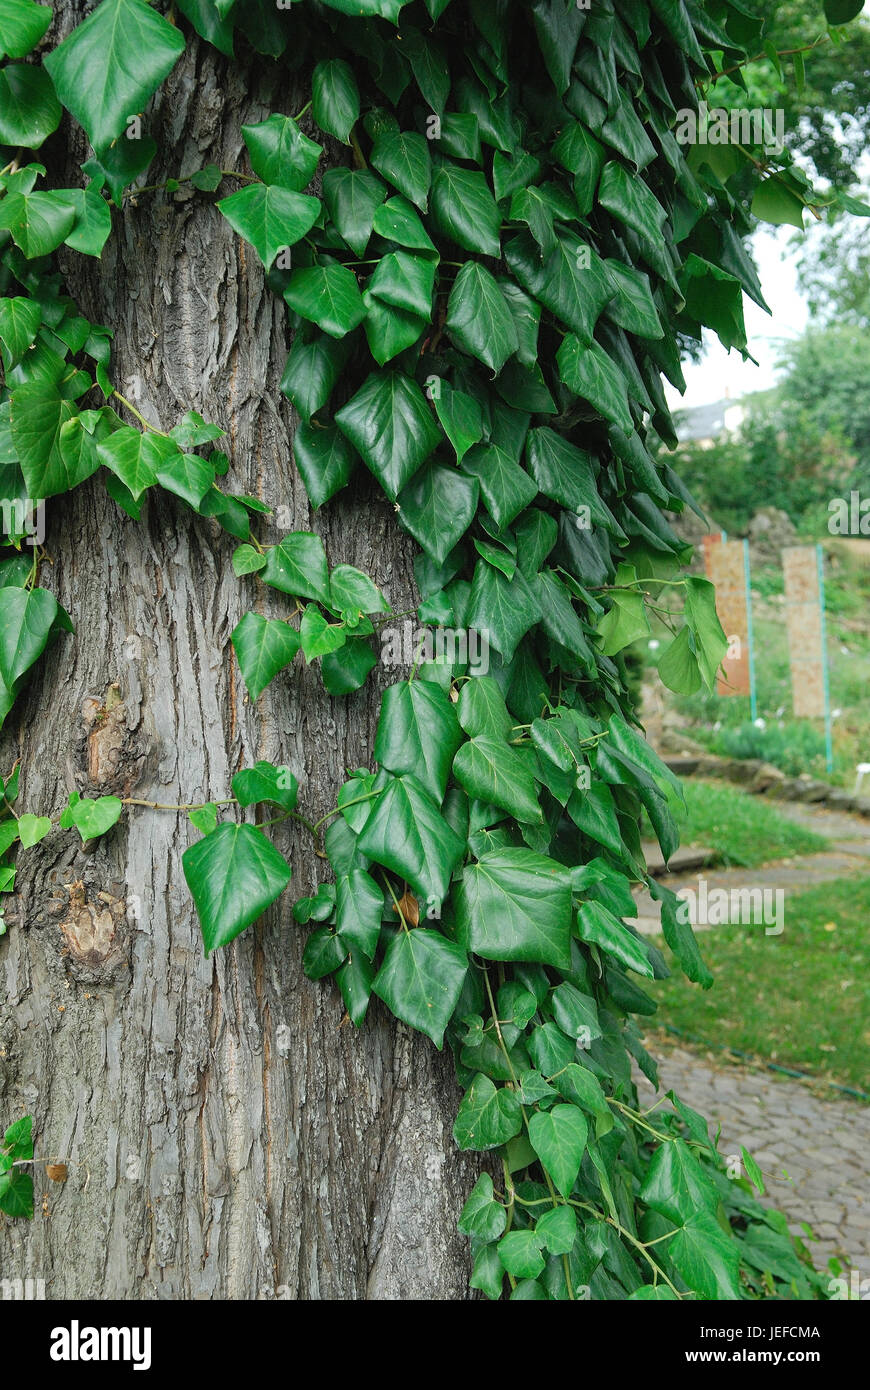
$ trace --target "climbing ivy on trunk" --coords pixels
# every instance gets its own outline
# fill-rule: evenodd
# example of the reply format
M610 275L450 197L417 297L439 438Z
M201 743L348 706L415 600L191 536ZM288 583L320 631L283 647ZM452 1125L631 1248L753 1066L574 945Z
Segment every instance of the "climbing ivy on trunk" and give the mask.
M764 42L760 24L738 0L412 0L180 0L177 21L141 0L103 0L61 44L50 45L51 9L27 0L5 0L0 11L0 137L9 153L0 177L0 453L8 546L0 563L0 713L4 718L48 643L71 640L72 620L41 583L45 556L33 539L33 508L98 474L118 506L136 520L148 490L162 488L236 539L231 565L252 597L262 583L288 596L284 619L246 613L231 639L251 700L306 660L337 700L361 687L402 620L366 573L328 555L315 529L261 544L258 498L233 493L223 429L191 411L157 429L112 384L111 327L89 323L66 293L52 256L62 246L98 258L118 221L137 218L135 196L214 198L229 227L255 250L286 309L289 350L281 388L299 415L293 454L315 513L367 468L420 548L415 570L426 637L383 699L372 765L352 772L330 816L309 820L290 769L261 761L188 812L198 837L183 858L207 953L232 941L285 891L292 873L267 828L291 817L306 826L326 872L315 896L295 902L295 921L310 927L303 963L313 981L335 975L350 1020L362 1028L372 996L453 1056L463 1094L454 1129L457 1146L490 1156L460 1218L473 1258L472 1286L493 1299L707 1299L818 1296L823 1284L780 1216L757 1203L762 1176L748 1154L727 1170L703 1119L672 1094L651 1112L640 1110L631 1065L658 1079L637 1022L656 1010L639 982L668 974L665 956L633 926L632 884L646 883L659 901L671 962L702 988L712 980L674 895L646 875L639 828L645 812L667 859L678 845L668 797L676 782L641 736L621 654L648 631L648 606L664 611L674 631L658 670L675 691L711 688L726 647L708 581L679 574L688 552L665 517L695 503L656 445L677 443L661 380L684 387L676 339L713 330L727 347L746 352L742 294L764 303L743 239L756 216L798 223L825 203L782 150L677 140L715 72L738 68ZM183 168L159 188L145 182L156 145L147 132L147 102L179 58L191 28L232 63L236 45L249 44L270 63L310 75L309 105L245 125L246 168ZM64 106L92 143L79 188L57 188L31 156L60 124ZM17 768L3 784L2 859L37 843L53 824L37 807L17 814ZM86 843L111 830L126 803L72 795L58 822ZM9 1130L0 1206L22 1187ZM326 142L345 159L320 176ZM831 23L852 19L857 6L828 6ZM0 891L14 891L14 864L2 863Z

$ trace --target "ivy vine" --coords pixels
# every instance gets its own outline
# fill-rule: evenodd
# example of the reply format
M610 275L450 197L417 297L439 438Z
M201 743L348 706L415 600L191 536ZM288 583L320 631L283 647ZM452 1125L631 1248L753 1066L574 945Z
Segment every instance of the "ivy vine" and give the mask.
M5 717L46 646L73 630L71 618L39 582L44 557L33 530L33 508L98 474L117 505L135 520L148 490L161 487L235 537L234 573L287 595L285 618L246 613L231 639L252 700L303 654L336 699L360 688L376 663L379 629L399 619L368 574L329 559L314 530L263 545L255 528L264 503L230 491L221 428L192 411L157 429L112 384L110 328L90 323L67 294L52 258L60 245L99 258L114 223L189 184L255 249L286 309L290 348L280 388L298 413L293 455L316 513L364 466L395 506L396 522L418 542L418 621L432 633L477 634L489 667L442 643L424 646L382 700L373 763L344 782L334 811L315 824L301 811L293 773L265 761L235 774L229 797L185 809L201 836L182 857L207 952L231 942L282 894L292 874L267 827L290 817L305 825L333 876L293 909L298 923L312 924L303 963L314 981L334 974L350 1019L360 1027L374 994L403 1022L452 1049L463 1094L454 1130L458 1147L493 1155L461 1214L473 1250L472 1286L494 1299L711 1299L820 1296L822 1282L781 1216L756 1201L764 1179L748 1154L740 1177L727 1172L704 1120L672 1094L651 1111L640 1110L631 1065L657 1079L637 1023L656 1009L637 981L669 973L663 954L634 928L631 884L644 883L661 903L664 938L679 968L704 988L712 981L674 895L646 875L639 832L645 813L667 859L678 843L667 795L678 784L638 731L621 654L660 612L674 631L659 674L677 692L712 686L726 646L708 581L679 574L688 552L663 515L695 504L655 443L677 443L661 377L683 388L678 342L712 329L727 347L747 351L742 294L765 303L743 240L755 213L779 223L825 204L784 151L678 143L674 126L724 68L736 73L763 40L761 23L737 0L301 0L180 0L168 19L142 0L103 0L59 45L46 44L53 11L30 0L1 0L0 140L9 155L0 177L0 462L8 548L0 562L0 715ZM156 141L141 129L150 97L176 64L191 29L232 62L237 43L312 78L307 107L242 127L250 169L188 168L160 186L144 183ZM92 143L80 188L57 188L31 155L59 125L65 107ZM13 851L36 845L56 821L16 810L18 768L2 784L0 891L14 891ZM72 796L56 822L92 841L141 801ZM30 1143L26 1122L8 1131L0 1164L0 1209L31 1214L13 1165ZM346 162L320 173L323 135L347 149ZM846 22L861 6L827 5L832 23ZM235 817L249 807L270 807L265 825Z

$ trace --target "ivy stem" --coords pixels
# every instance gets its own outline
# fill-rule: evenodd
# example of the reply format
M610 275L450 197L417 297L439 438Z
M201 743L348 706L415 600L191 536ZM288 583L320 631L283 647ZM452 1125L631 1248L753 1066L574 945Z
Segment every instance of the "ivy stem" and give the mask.
M361 147L355 130L351 130L349 137L354 156L354 162L357 168L363 170L367 169L368 165Z
M655 1272L657 1277L661 1277L671 1289L677 1298L682 1301L683 1297L664 1271L648 1253L646 1245L634 1236L615 1219L605 1215L588 1203L568 1198L568 1202L572 1205L590 1211L598 1220L602 1219L615 1228L622 1237L627 1240L639 1250ZM675 1231L667 1234L674 1235Z
M771 59L769 53L763 52L756 55L698 81L698 85L705 90L720 79L755 63ZM813 51L818 47L830 41L828 34L818 35L813 43L790 49L778 50L777 57L781 58Z
M514 1084L519 1090L519 1085L515 1070L503 1037L491 985L488 974L488 970L484 968L483 973L492 1019L500 1046L508 1066ZM570 1275L570 1269L567 1253L562 1258L569 1301L576 1301ZM552 1182L545 1166L541 1164L542 1169L550 1195L552 1206L557 1208L559 1204ZM528 1117L524 1106L520 1103L520 1109L526 1132L529 1128Z
M122 799L122 804L140 806L152 809L182 811L199 810L210 804L216 806L237 804L237 799L233 797L215 801L202 803L170 804L141 799L128 798Z
M337 814L344 811L348 807L367 801L381 794L380 791L374 791L346 802L327 813L311 827L314 834L316 835L323 824Z
M152 425L130 401L125 398L116 388L113 388L112 393L126 408L147 430L165 438L170 437L167 433Z
M405 917L388 876L382 869L381 875L388 890L405 932L409 934L409 928Z

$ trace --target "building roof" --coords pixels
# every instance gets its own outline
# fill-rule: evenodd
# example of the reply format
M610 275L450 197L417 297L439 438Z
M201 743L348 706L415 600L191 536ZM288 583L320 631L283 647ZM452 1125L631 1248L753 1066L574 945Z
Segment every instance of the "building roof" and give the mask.
M690 409L680 411L675 420L677 437L682 442L714 438L726 432L726 412L736 404L733 400L723 399L717 402Z

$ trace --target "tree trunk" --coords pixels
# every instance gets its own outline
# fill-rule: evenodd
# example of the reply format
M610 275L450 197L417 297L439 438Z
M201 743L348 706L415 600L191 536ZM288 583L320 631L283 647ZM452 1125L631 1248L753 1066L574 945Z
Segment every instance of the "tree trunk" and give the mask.
M0 1091L4 1123L32 1112L38 1155L66 1160L70 1180L55 1186L35 1167L35 1221L0 1221L0 1276L44 1279L47 1298L465 1298L469 1253L454 1224L477 1167L455 1152L450 1131L457 1098L450 1061L373 1006L360 1032L345 1019L337 988L306 981L300 964L305 932L292 919L292 899L312 890L322 869L309 839L278 828L275 841L292 856L293 884L264 922L206 961L180 855L195 835L184 813L130 808L117 827L86 855L75 831L56 830L22 859L8 934L1 946ZM245 610L286 614L286 602L253 578L235 579L229 561L235 541L164 494L151 496L138 523L124 517L96 478L49 506L47 551L40 578L72 615L77 635L61 637L10 716L3 737L3 770L22 759L20 809L56 815L72 789L184 804L228 795L232 773L260 758L289 765L300 780L300 806L318 816L331 808L346 770L370 762L379 689L333 702L300 658L254 706L246 696L228 636ZM314 520L291 457L293 414L277 388L288 345L286 317L251 249L236 239L207 196L148 193L113 214L114 231L101 263L69 254L63 264L70 292L90 320L114 327L113 381L149 420L166 430L190 407L226 429L230 488L287 508L281 529L319 529L331 561L368 570L399 612L413 606L412 551L375 488L359 480ZM308 100L305 74L294 80L267 59L230 63L191 36L185 54L142 124L159 142L149 183L204 166L244 167L240 123L298 109ZM84 7L67 5L59 25L67 33ZM75 181L72 162L56 182Z

